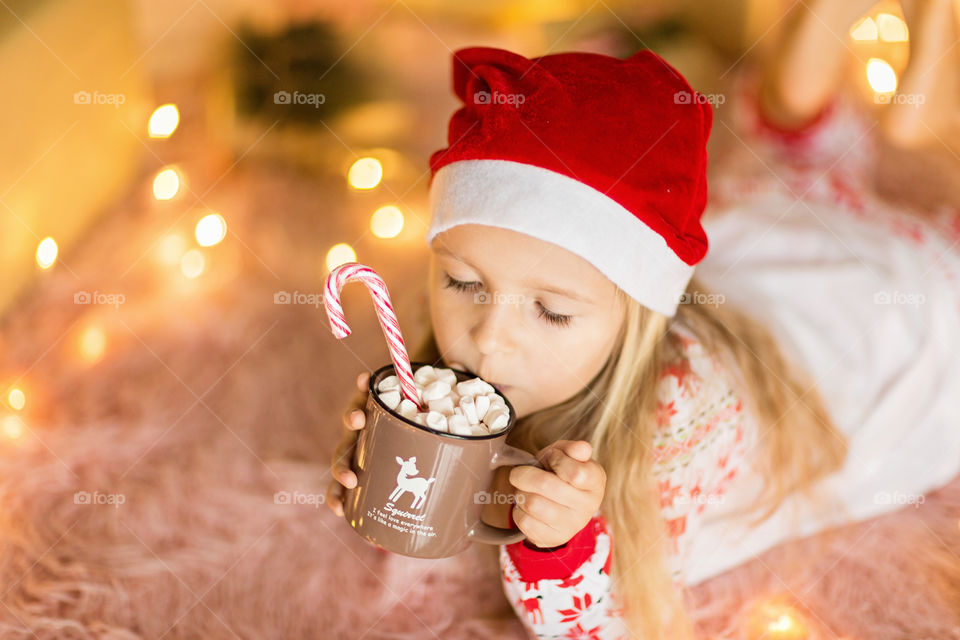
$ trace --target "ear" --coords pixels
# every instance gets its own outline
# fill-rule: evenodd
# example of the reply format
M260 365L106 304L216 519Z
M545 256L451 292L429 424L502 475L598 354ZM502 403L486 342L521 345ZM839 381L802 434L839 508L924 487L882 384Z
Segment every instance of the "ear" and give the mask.
M396 456L396 459L397 463L402 464L405 462L398 456Z
M416 458L415 456L410 458L410 462L416 462Z

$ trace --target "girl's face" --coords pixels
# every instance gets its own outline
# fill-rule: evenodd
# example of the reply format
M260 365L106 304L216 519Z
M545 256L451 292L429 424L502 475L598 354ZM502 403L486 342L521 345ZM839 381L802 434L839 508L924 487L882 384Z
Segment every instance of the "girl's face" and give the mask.
M558 246L518 232L491 226L461 224L437 235L432 244L429 281L430 313L437 345L445 363L455 362L498 386L521 417L565 401L583 389L605 365L625 314L617 303L615 285L586 260Z

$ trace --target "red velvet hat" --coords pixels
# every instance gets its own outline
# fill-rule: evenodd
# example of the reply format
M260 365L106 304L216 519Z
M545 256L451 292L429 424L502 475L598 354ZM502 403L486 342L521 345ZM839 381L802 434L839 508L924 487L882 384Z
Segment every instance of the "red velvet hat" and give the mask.
M653 310L672 317L697 263L707 254L708 242L700 221L706 202L707 143L713 122L712 108L671 65L647 49L623 59L592 53L558 53L531 59L502 49L477 47L458 50L453 57L453 89L464 104L449 120L448 147L431 154L430 200L432 219L426 242L432 243L437 233L457 225L471 223L512 229L556 244L588 260L624 291Z

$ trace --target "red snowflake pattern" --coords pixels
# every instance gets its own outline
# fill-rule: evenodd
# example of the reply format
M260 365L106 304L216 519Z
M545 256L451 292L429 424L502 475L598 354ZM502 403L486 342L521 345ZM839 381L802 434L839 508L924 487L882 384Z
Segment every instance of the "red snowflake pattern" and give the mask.
M565 623L577 620L589 607L592 603L592 597L589 593L585 593L582 599L578 596L573 596L572 601L574 607L567 609L558 609L557 612L565 617L560 621Z

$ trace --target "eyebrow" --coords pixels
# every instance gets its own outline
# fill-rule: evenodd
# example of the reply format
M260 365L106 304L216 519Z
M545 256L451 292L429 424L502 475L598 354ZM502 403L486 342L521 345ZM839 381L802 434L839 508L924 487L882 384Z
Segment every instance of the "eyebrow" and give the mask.
M547 284L534 281L529 281L524 284L540 291L556 294L588 304L594 304L593 301L575 292L551 286ZM476 271L481 272L474 265L447 249L443 247L438 247L433 250L437 253L442 254L466 264Z

